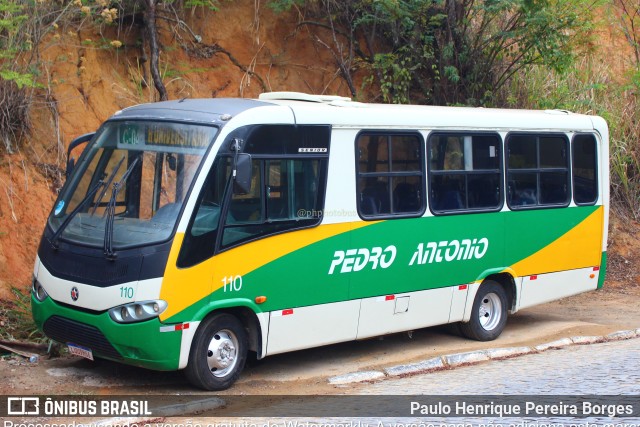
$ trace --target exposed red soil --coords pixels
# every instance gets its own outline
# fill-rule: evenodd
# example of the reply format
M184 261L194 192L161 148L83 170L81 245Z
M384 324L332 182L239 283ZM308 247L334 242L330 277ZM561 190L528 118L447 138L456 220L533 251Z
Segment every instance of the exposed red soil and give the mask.
M113 28L90 28L86 26L79 30L61 27L42 44L42 58L46 71L40 81L45 88L31 111L33 131L16 153L10 154L0 148L0 299L11 299L10 287L14 286L24 290L28 288L39 239L62 179L66 146L73 138L94 130L117 110L136 104L155 101L155 91L140 86L142 75L139 65L138 33L127 36ZM242 1L224 2L218 13L198 7L189 16L188 23L194 32L202 37L202 43L190 55L180 47L167 28L161 30L162 43L167 47L161 52L162 73L171 99L187 97L255 97L262 92L284 90L349 95L343 80L339 78L333 56L322 44L312 42L305 27L296 28L298 18L296 10L278 15L260 2ZM120 40L124 45L118 49L109 46L108 40ZM230 53L239 66L223 52L214 53L218 47ZM245 70L254 72L261 77L264 87L257 78Z

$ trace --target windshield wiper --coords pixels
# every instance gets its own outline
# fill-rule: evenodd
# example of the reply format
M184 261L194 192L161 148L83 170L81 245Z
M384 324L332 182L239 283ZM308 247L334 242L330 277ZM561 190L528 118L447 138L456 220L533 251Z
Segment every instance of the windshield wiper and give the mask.
M104 190L96 202L93 209L92 214L94 213L100 201L104 196L108 187L111 183L124 160L124 155L122 157L106 181L102 179L97 182L89 191L76 207L65 219L52 236L51 242L53 249L58 249L58 239L72 220L83 208L86 203L96 194L100 187L104 187Z
M123 155L105 183L104 189L94 204L91 215L94 215L96 210L107 191L112 182L121 166L126 156Z
M51 244L54 249L58 249L58 240L60 236L64 231L71 221L83 208L87 201L91 199L100 188L101 186L105 186L106 182L100 179L89 191L76 207L65 219L62 223L54 233L51 240Z
M106 218L104 244L104 253L108 259L116 259L116 254L113 248L113 226L115 215L116 198L122 188L122 184L124 184L130 175L133 169L140 159L137 156L120 179L119 181L113 184L112 194L110 198L105 212Z

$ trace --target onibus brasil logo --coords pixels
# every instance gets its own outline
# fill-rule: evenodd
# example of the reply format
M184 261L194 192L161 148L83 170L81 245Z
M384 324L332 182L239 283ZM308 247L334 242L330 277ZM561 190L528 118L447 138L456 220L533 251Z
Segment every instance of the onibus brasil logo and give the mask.
M113 400L83 398L69 397L71 398L51 397L43 398L36 396L23 396L19 397L7 397L7 402L6 415L11 416L84 416L99 415L122 416L152 415L148 400L111 399ZM0 416L4 415L0 409ZM5 422L5 426L12 425Z

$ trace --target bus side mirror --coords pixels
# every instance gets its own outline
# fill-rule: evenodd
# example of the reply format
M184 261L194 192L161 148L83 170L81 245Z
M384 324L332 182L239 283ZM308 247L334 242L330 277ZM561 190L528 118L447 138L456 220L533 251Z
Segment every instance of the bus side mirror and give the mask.
M235 163L233 188L234 194L246 194L251 191L252 177L252 159L250 154L244 153L238 153Z
M91 132L93 133L88 133L80 136L71 141L68 148L67 155L67 162L65 175L67 180L75 166L76 162L75 158L72 157L72 151L80 145L88 142L92 139L96 132Z

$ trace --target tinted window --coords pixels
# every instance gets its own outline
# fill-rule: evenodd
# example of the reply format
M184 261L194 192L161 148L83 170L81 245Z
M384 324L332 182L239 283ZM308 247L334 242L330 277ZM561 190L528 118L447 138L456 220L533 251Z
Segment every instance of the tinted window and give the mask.
M597 141L593 135L576 135L573 140L573 157L572 161L573 185L573 190L574 200L576 204L594 204L598 197L597 166Z
M257 125L241 128L228 136L208 175L196 202L196 206L189 224L177 263L178 267L189 267L210 258L219 250L270 235L317 225L322 218L329 150L330 126ZM234 187L231 183L233 152L228 149L237 138L241 141L242 150L252 155L252 176L250 190L243 194L232 192Z
M357 156L357 165L358 211L363 218L381 217L393 215L404 216L416 216L422 213L424 209L423 195L423 158L422 141L419 135L412 134L402 135L375 133L364 133L359 136L356 142Z
M246 194L233 194L228 209L222 243L223 248L270 234L317 224L321 219L323 196L323 186L327 163L325 159L297 158L295 159L254 159L251 190Z
M512 208L522 208L544 206L554 206L567 205L569 201L569 176L568 141L566 137L554 135L512 134L507 137L508 162L508 171L507 176L508 184L507 203Z
M430 198L430 205L433 213L441 213L465 210L499 210L502 204L501 165L501 139L496 135L448 134L434 134L429 139L428 143Z

